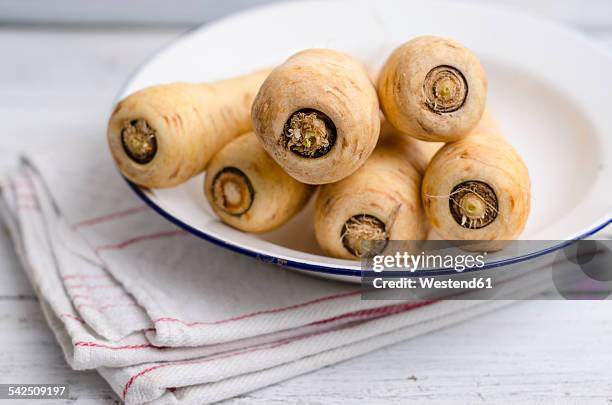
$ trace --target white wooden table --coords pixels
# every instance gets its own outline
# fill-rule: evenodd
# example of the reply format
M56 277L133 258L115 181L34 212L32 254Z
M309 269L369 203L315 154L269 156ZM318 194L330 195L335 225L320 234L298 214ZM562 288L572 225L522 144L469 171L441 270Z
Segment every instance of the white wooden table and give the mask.
M461 404L488 403L565 403L572 399L579 403L608 404L612 402L612 302L529 301L516 304L491 314L349 361L228 401L232 404L335 404L358 403L368 404L443 403ZM45 146L78 136L102 136L112 99L127 76L148 55L180 34L180 30L78 30L22 29L17 27L0 31L0 170L13 162L19 150ZM120 402L96 372L74 372L69 369L44 319L32 290L20 268L5 230L0 227L0 383L69 383L72 399L53 403L110 404ZM612 50L612 30L596 31Z

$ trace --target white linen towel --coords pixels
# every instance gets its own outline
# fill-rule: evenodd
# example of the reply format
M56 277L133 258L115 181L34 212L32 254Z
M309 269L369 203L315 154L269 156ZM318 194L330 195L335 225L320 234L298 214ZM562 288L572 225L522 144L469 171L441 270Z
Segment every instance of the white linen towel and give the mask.
M101 140L86 140L24 156L19 168L1 178L1 210L23 265L39 297L42 308L71 366L76 369L97 369L126 404L157 403L203 404L225 399L472 317L500 306L509 301L472 301L412 302L362 301L357 286L310 277L220 249L169 224L138 200L117 173ZM527 296L538 289L535 278L530 288L516 287Z

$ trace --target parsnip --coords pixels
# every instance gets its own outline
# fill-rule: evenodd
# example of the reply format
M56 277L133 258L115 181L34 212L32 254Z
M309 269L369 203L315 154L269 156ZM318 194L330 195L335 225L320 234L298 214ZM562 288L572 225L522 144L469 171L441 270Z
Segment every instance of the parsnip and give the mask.
M338 182L322 186L316 199L314 224L316 239L323 250L329 255L340 258L355 259L366 254L379 253L384 249L387 240L397 240L412 241L425 239L428 228L420 200L420 189L423 166L432 153L432 147L423 147L424 142L389 133L385 130L377 147L365 164L350 176Z
M286 174L282 169L265 151L254 134L250 132L239 137L229 143L214 156L206 172L204 191L210 205L222 221L238 229L249 232L265 232L276 228L285 223L304 207L315 188L301 183Z
M423 180L422 195L425 211L431 225L440 236L447 240L497 241L507 241L516 239L523 230L530 211L530 181L528 171L523 161L514 148L507 143L490 114L486 111L481 122L466 138L446 145L435 155L427 169ZM484 250L499 250L505 243L490 243L477 245Z
M422 140L448 142L457 140L467 135L479 122L486 104L487 83L484 70L476 56L470 51L456 42L441 37L423 36L409 41L397 48L390 56L381 70L378 80L378 93L382 109L388 121L400 131Z
M357 170L366 160L376 145L380 128L379 107L375 89L363 65L346 54L326 49L310 49L295 54L273 71L263 84L253 104L252 117L254 130L268 152L289 174L299 181L310 184L324 184L340 180Z
M248 75L212 83L200 84L177 83L148 87L129 96L118 103L109 120L107 138L114 159L122 174L135 183L145 187L156 188L171 187L182 183L203 170L212 156L228 142L251 128L250 117L250 107L257 90L270 71L264 70Z

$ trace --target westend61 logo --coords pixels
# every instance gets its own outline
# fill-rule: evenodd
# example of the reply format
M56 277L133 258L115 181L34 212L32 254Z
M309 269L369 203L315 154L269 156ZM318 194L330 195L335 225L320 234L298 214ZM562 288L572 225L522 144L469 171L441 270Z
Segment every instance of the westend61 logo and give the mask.
M482 269L485 265L486 252L479 254L462 254L456 255L444 254L426 254L424 251L417 255L411 254L407 252L396 252L395 254L389 255L377 255L372 258L372 270L377 273L389 269L401 269L405 271L415 272L419 269L430 268L438 268L453 269L458 272L462 272L467 269Z

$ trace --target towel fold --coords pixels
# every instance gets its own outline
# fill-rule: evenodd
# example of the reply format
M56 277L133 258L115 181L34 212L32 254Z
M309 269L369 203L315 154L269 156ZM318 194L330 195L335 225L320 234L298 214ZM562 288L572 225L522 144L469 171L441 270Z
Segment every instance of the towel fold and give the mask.
M71 366L76 369L97 369L126 404L156 403L205 404L234 396L487 312L510 301L462 300L433 302L361 301L359 287L304 275L220 249L169 224L136 198L116 171L103 143L98 140L81 140L69 145L23 156L20 166L3 177L0 183L2 194L0 210L11 232L17 252L37 294L46 317ZM540 274L524 274L516 289L526 296L537 292Z

